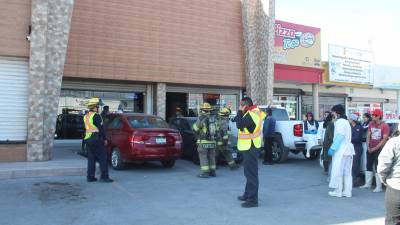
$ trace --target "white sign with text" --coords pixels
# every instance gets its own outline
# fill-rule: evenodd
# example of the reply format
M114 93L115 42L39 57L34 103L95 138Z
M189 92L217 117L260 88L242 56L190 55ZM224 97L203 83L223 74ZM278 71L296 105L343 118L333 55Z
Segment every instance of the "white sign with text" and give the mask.
M329 80L335 82L342 82L358 84L364 84L373 85L373 71L372 64L373 56L372 52L339 46L333 45L329 45Z

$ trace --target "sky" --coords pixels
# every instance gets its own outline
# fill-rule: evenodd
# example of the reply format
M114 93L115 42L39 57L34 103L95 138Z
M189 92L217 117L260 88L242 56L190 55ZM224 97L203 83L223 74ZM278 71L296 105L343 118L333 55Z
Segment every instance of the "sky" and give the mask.
M328 55L328 44L332 44L365 50L369 50L373 52L375 64L387 65L400 67L400 0L275 0L275 19L310 26L321 28L322 38L322 50L321 55L323 61L327 61Z

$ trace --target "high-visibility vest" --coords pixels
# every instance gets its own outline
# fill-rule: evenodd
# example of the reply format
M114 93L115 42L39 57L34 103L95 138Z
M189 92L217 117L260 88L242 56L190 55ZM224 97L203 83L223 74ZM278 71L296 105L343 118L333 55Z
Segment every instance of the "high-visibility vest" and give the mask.
M88 112L84 117L85 131L85 135L84 140L85 140L89 139L92 135L94 133L99 132L99 129L94 125L93 120L93 119L96 114L95 112Z
M238 140L237 147L239 151L248 151L251 147L252 142L256 148L260 148L262 143L262 121L263 121L265 117L265 113L261 111L257 108L256 108L252 110L245 113L244 118L249 113L251 117L256 126L253 133L250 133L247 128L244 128L243 131L239 129L238 134Z

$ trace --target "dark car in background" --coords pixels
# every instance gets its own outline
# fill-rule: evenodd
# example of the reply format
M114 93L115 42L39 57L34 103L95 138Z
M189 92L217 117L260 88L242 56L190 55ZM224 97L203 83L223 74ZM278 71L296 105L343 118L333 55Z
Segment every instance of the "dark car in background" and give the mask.
M56 126L55 137L61 139L78 139L82 138L85 131L83 119L84 115L80 114L73 114L67 113L69 114L61 114L57 116Z
M399 136L397 135L399 135L399 131L398 129L400 121L400 120L396 119L390 119L388 120L384 120L385 123L387 123L390 129L389 137Z
M197 149L197 138L195 133L192 129L193 124L197 121L197 117L177 117L179 118L175 118L171 119L170 123L170 127L179 131L182 137L182 156L191 160L196 163L198 163L199 159Z
M151 115L139 113L122 113L120 114L112 114L107 117L111 118L107 121L106 130L108 145L106 146L108 155L111 162L111 166L115 169L123 169L126 163L141 161L160 161L164 167L169 168L174 166L176 160L180 158L182 153L182 138L178 131L170 128L168 124L162 118Z

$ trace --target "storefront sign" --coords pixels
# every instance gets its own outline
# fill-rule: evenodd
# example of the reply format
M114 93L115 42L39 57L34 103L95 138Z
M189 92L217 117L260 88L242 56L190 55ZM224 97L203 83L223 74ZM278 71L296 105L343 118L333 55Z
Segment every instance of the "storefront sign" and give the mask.
M304 67L321 68L321 35L320 28L311 27L290 23L282 21L276 20L275 23L275 50L273 58L274 62L280 64L298 66Z
M370 88L369 87L371 86L367 84L358 84L354 83L338 82L330 81L329 69L329 65L328 62L322 62L323 71L322 78L322 83L326 85L333 85L349 87Z
M374 76L374 87L378 88L395 89L400 89L400 68L379 65L375 65L373 66Z
M339 46L333 45L329 45L329 51L328 55L329 63L329 80L336 82L343 82L359 84L364 84L373 85L373 78L372 61L373 57L372 52Z

